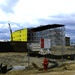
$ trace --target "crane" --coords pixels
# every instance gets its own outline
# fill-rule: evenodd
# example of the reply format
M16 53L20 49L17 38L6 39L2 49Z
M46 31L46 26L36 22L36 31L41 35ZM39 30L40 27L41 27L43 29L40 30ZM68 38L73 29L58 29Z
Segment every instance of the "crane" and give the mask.
M10 24L11 23L8 23L10 31L11 37L11 41L13 41L12 30Z

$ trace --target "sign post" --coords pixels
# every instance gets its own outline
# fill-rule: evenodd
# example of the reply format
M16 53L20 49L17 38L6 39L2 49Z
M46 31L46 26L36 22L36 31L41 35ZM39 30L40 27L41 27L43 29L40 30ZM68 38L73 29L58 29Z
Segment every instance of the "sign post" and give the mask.
M29 48L30 44L28 43L27 42L28 54L28 68L29 70L30 62L30 58L29 54L30 52Z

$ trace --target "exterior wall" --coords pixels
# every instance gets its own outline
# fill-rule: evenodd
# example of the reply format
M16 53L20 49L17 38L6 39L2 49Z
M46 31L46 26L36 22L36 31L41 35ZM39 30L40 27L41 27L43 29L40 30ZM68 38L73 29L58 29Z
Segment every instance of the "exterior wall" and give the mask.
M17 42L13 41L15 42L0 42L0 52L27 52L27 43L25 42Z
M27 42L27 28L23 28L25 29L18 30L12 33L13 39L13 41L23 41Z
M17 41L15 42L10 42L11 46L12 45L14 53L15 52L27 52L27 42Z
M66 46L70 46L70 37L65 37L65 44Z
M13 50L13 48L11 44L10 46L10 42L0 42L0 52L12 52Z

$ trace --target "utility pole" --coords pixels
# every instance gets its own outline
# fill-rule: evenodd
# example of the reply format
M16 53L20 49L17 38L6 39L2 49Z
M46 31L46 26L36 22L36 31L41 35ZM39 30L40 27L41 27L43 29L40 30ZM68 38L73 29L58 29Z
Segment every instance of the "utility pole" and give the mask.
M11 37L11 41L13 41L12 30L10 24L11 23L8 23L10 31Z

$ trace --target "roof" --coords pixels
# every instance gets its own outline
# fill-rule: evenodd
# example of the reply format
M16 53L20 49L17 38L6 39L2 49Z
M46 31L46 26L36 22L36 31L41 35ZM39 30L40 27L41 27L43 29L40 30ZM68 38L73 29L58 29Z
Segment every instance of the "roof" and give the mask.
M38 27L34 28L31 29L31 31L35 32L39 31L43 31L43 30L55 28L59 27L63 27L65 25L59 24L49 24L47 25L42 25Z
M28 28L24 28L14 31L15 32L20 31Z

